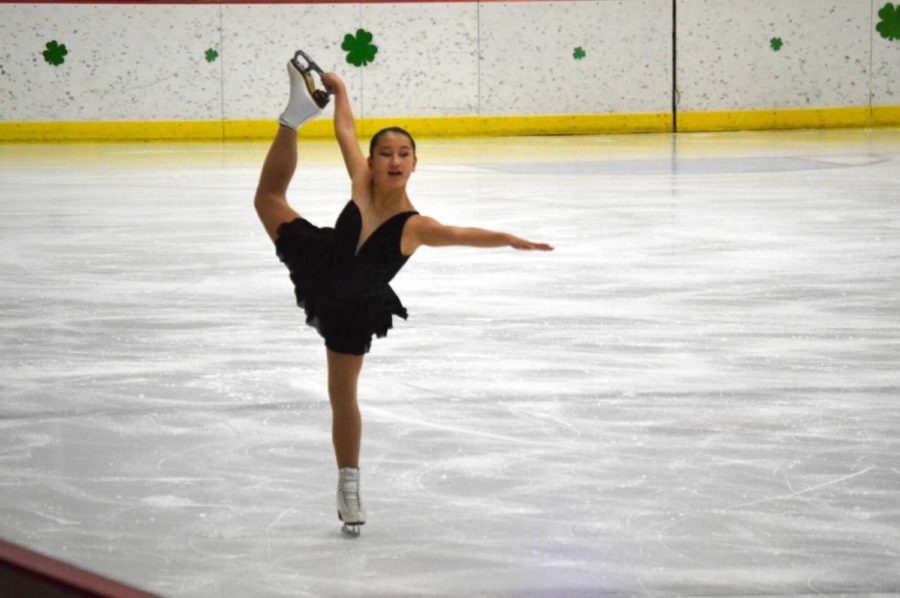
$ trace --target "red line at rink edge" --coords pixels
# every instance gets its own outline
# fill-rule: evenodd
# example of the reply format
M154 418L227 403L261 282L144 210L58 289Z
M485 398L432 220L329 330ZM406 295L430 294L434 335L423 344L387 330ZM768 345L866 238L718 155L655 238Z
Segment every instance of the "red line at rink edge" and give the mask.
M0 5L5 4L39 5L44 4L67 5L78 5L82 4L99 6L108 5L155 5L174 6L183 5L187 6L196 5L303 5L326 4L421 4L436 3L440 4L459 3L532 3L551 2L557 0L243 0L225 0L221 1L207 0L166 0L160 1L148 0L32 0L27 2L20 0L0 0ZM595 0L564 0L570 2L586 2Z

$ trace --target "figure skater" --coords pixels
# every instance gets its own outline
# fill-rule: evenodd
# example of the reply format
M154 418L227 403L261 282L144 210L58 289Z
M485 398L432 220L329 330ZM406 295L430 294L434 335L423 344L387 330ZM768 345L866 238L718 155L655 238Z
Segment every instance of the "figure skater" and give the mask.
M356 137L353 117L345 86L337 74L323 72L300 50L288 64L290 88L289 104L279 119L279 129L265 159L255 197L255 209L280 258L289 270L298 305L304 309L307 322L325 339L329 396L332 412L332 435L338 470L337 510L344 534L357 535L366 517L360 497L359 459L361 438L361 419L357 401L357 387L364 356L369 350L373 335L384 337L392 326L392 316L407 317L406 310L388 283L420 246L512 247L521 250L553 250L548 244L530 242L507 233L444 225L434 219L418 214L406 193L407 182L417 166L416 147L411 134L399 128L383 129L371 139L368 159L363 155ZM328 102L330 93L334 99L334 130L351 182L351 198L340 213L333 228L317 227L299 215L286 201L286 192L298 162L297 130L306 121L317 115ZM311 71L316 71L328 93L316 87Z

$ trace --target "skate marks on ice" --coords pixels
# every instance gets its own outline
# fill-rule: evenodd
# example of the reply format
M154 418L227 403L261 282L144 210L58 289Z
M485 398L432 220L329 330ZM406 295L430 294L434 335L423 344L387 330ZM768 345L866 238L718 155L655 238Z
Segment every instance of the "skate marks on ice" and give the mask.
M418 209L448 223L492 225L556 244L553 255L459 249L421 250L393 285L411 312L369 354L359 390L364 419L363 492L369 519L359 541L344 542L334 512L334 471L322 346L294 306L290 285L249 206L264 145L116 147L42 148L0 148L0 305L1 405L0 535L163 595L219 596L424 595L721 595L897 592L898 588L898 411L900 224L893 176L900 151L895 131L803 133L525 139L425 142L410 190ZM330 225L347 196L339 154L303 145L301 163L311 169L290 190L305 217Z
M767 591L794 593L839 589L847 594L890 591L896 584L890 555L895 543L888 523L900 514L887 500L898 484L890 450L870 438L883 438L897 418L869 432L862 421L853 422L853 408L829 402L816 392L786 392L783 404L766 398L778 390L754 392L689 393L685 396L571 394L554 398L550 385L531 395L522 391L518 399L500 400L502 408L461 401L451 408L421 401L419 394L393 406L387 412L411 410L442 424L415 426L416 416L400 415L396 429L378 417L369 425L393 440L379 457L379 478L389 466L398 471L397 491L384 502L404 505L387 513L378 511L378 519L397 520L428 535L452 536L451 528L472 533L484 521L477 554L488 560L491 552L529 560L535 568L555 561L553 546L566 551L571 566L575 550L586 566L616 565L605 575L607 589L636 588L639 580L655 592L745 594ZM550 412L576 426L579 436L559 437L553 448L486 440L475 443L473 436L440 431L464 426L485 432L502 420L507 435L532 440L555 434L529 417L529 411ZM505 546L526 537L542 539L536 557ZM416 446L422 456L396 447ZM600 586L600 574L584 585ZM628 572L625 580L611 571Z

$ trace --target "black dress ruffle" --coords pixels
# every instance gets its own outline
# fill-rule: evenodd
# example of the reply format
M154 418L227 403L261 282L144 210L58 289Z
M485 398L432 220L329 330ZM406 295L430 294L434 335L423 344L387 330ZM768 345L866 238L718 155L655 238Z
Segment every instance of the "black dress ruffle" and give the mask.
M307 324L315 328L332 351L360 355L369 352L373 336L384 337L393 326L393 315L406 319L409 315L389 283L409 258L400 253L400 239L406 220L417 212L403 212L387 220L356 250L362 224L358 206L351 200L340 214L334 227L318 227L300 217L279 227L276 248L277 256L288 267L298 306L304 309Z

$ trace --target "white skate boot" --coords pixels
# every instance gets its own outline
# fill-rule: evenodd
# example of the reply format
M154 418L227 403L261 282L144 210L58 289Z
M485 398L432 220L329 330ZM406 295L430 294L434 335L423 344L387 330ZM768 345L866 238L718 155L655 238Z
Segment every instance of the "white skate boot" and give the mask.
M315 71L321 75L322 71L307 55L298 49L293 59L289 60L287 65L290 81L290 94L288 104L279 119L279 123L296 131L305 122L319 114L329 101L329 93L316 88L311 72ZM305 68L300 60L301 56L306 62Z
M354 537L360 536L360 525L365 524L366 516L360 497L360 481L359 470L354 468L341 468L339 472L339 477L337 493L337 503L338 517L343 523L341 530L344 534Z

